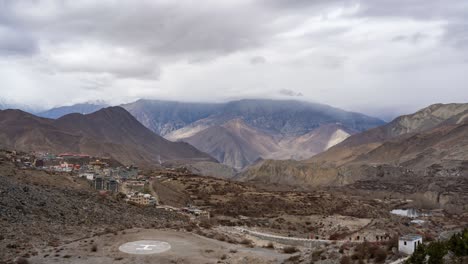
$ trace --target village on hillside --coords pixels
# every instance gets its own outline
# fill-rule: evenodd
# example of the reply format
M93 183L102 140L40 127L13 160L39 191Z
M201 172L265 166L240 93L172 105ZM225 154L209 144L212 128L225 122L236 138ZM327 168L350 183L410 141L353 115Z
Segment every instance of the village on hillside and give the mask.
M103 194L108 193L118 195L125 195L123 200L128 203L141 206L153 206L167 210L181 212L193 217L209 218L209 213L205 211L188 204L178 207L160 204L157 194L153 188L152 183L155 179L165 177L163 174L155 176L142 175L138 167L134 165L124 166L112 158L94 157L86 154L66 153L55 154L47 152L32 152L2 151L3 156L15 164L18 168L30 170L30 169L47 171L57 173L66 173L78 178L87 180L90 186L97 191ZM161 173L174 173L178 169L170 168L165 168Z

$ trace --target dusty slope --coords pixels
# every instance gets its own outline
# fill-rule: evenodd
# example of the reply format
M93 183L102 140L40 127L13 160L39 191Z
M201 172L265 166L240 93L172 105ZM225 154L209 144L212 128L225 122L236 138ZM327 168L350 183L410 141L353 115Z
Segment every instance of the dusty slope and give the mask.
M324 124L303 135L296 137L285 137L280 139L277 143L279 147L275 152L266 154L261 158L270 159L275 159L284 160L288 159L301 160L309 158L328 149L333 146L341 142L357 131L346 128L339 124Z
M109 107L87 115L71 114L55 120L40 118L18 110L6 110L0 112L0 146L9 149L16 149L28 151L47 151L55 153L64 152L75 152L98 156L110 156L125 164L151 165L166 160L213 160L208 155L183 142L173 143L155 134L138 122L135 118L122 108L118 107Z
M401 138L425 131L433 128L457 116L461 115L468 110L468 104L436 104L425 108L413 114L401 116L389 123L354 135L348 138L344 141L331 148L326 152L322 153L311 158L308 162L325 162L340 165L350 162L362 154L365 154L381 145L384 142L397 137Z
M189 138L183 140L187 142L201 150L211 155L221 162L238 169L242 168L248 164L252 163L261 156L267 153L276 151L278 147L273 137L249 126L239 119L235 119L221 126L213 126L202 131Z
M308 133L300 136L283 136L279 134L274 134L268 133L247 124L240 118L230 120L230 121L222 125L218 125L207 128L187 138L181 139L216 158L220 162L237 169L241 169L251 164L260 158L265 159L304 159L312 156L325 150L330 146L340 142L348 137L352 132L340 125L332 124L322 125Z
M462 164L468 160L468 104L451 104L447 105L434 105L424 109L412 115L399 117L389 124L352 136L329 150L303 162L267 161L260 162L248 169L239 176L240 179L253 181L274 182L280 182L299 185L306 184L311 186L324 185L343 185L373 177L380 176L404 177L408 171L421 180L436 173L452 177L468 177L468 172ZM435 173L433 168L438 168Z
M95 191L90 189L87 182L76 179L64 174L51 174L41 171L18 170L6 162L1 162L0 167L0 226L0 262L6 261L25 254L34 255L37 251L49 246L58 246L68 241L79 238L89 237L99 233L107 233L131 227L164 227L170 225L185 225L187 219L174 213L154 208L141 208L120 202L114 198L101 196Z

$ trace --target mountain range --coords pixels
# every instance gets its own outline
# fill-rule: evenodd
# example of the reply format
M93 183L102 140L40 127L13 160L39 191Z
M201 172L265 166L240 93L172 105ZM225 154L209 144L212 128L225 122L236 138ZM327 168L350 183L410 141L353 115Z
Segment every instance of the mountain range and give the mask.
M161 162L178 160L193 161L214 161L210 156L183 142L171 142L159 136L148 129L139 122L129 113L121 107L109 107L90 114L69 114L56 119L43 118L18 110L6 110L0 111L0 148L9 149L16 149L26 151L45 151L54 153L67 152L82 153L102 157L110 157L124 164L134 164L147 166L157 164Z
M49 110L36 113L37 116L48 118L55 119L59 118L68 114L76 113L85 114L89 114L97 111L103 108L108 107L108 105L104 103L96 102L98 103L82 103L69 106L63 106L50 109Z
M237 178L241 180L283 184L316 186L325 185L342 185L351 184L357 181L379 177L400 175L417 175L413 177L433 176L434 174L443 174L455 176L468 174L468 104L436 104L423 109L413 114L401 116L389 123L351 136L342 142L321 153L303 161L281 161L269 160L261 161L251 166Z
M265 100L248 99L222 103L192 103L156 100L139 100L133 103L121 105L145 126L154 132L172 141L184 141L209 154L220 162L239 170L251 164L259 159L305 159L323 151L336 144L353 134L384 124L381 120L357 113L349 112L321 104L290 100ZM91 111L103 107L99 105L87 104L52 109L40 115L53 118L59 117L63 113Z
M466 173L468 154L468 104L434 104L413 114L401 116L386 124L381 120L356 113L352 113L324 105L296 101L244 100L216 104L190 103L150 100L140 100L130 104L102 109L90 114L70 114L54 119L42 118L17 110L5 110L0 112L0 147L61 152L83 152L93 155L111 155L123 163L148 164L163 161L199 161L189 166L203 175L234 176L237 172L216 162L213 158L242 172L236 176L237 180L307 186L344 185L381 175L401 175L404 171L426 176L434 172L455 175ZM49 116L76 111L89 111L103 107L99 105L79 105L48 111Z

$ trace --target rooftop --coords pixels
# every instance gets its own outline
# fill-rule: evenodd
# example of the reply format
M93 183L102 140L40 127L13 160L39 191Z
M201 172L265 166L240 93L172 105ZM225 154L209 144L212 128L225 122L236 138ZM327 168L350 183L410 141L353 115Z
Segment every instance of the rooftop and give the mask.
M408 234L403 236L402 235L399 239L399 240L408 241L412 241L420 239L422 239L422 236L420 235L412 234Z

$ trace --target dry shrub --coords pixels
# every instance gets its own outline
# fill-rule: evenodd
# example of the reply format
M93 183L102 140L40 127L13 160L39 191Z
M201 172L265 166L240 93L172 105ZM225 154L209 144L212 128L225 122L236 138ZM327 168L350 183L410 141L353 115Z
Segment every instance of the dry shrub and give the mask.
M245 238L246 239L241 240L240 244L247 245L253 244L253 241Z
M435 240L434 236L432 234L425 232L427 233L424 233L423 237L423 241L430 242Z
M377 252L380 248L376 245L372 245L368 247L369 258L373 259L374 257L375 259L376 255Z
M384 249L380 248L375 252L375 262L377 263L381 263L385 262L385 261L387 257L387 253Z
M240 242L243 246L244 245L247 247L253 247L253 245L254 245L252 240L245 238Z
M200 225L199 223L200 227L202 227L206 229L210 229L214 226L211 223L208 219L203 219L200 223Z
M214 240L215 239L219 241L226 241L226 239L225 235L221 234L217 234L214 236Z
M274 244L271 242L269 242L265 247L265 248L274 249Z
M289 257L287 260L294 263L299 263L300 257L302 256L298 255L294 255L294 256Z
M214 225L218 225L217 224L216 220L211 218L212 219L203 218L200 222L199 226L207 229L211 229Z
M334 233L329 236L329 240L339 240L341 238L341 234L339 233Z
M287 254L291 254L295 253L299 251L296 247L290 246L283 248L283 252Z
M316 261L320 260L320 257L323 252L323 250L317 250L319 251L314 251L312 254L312 261Z
M385 242L387 250L387 251L391 251L393 247L394 248L398 248L398 236L394 236L389 239L389 240Z
M29 264L29 262L26 258L20 257L19 257L15 259L14 263L19 264Z
M340 264L351 264L351 258L348 256L343 256L340 261Z

